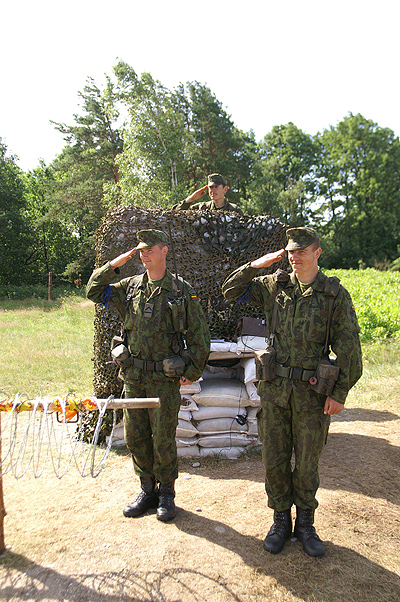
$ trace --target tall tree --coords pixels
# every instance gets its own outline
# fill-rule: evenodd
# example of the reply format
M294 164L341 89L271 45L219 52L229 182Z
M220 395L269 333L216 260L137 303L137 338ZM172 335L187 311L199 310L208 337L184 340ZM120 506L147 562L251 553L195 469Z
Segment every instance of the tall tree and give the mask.
M82 115L74 114L75 124L69 125L53 122L56 128L62 133L67 144L51 166L52 175L46 194L48 200L49 218L56 218L62 214L64 221L64 228L79 241L79 253L77 259L67 266L65 274L73 277L80 273L86 276L91 273L94 257L94 236L99 223L107 209L104 199L104 186L107 182L118 183L119 175L117 156L122 150L122 138L117 126L119 114L113 83L110 78L106 76L106 85L102 91L89 77L83 91L78 94L82 100Z
M368 265L397 258L397 248L400 242L400 141L390 129L384 128L358 114L350 114L336 126L324 131L319 137L322 148L321 160L318 170L321 201L317 212L320 218L325 224L324 229L327 235L327 250L324 261L326 265L335 265L335 267L357 267L361 263Z
M0 273L0 284L7 285L30 282L31 276L29 265L31 254L31 233L28 226L27 217L27 206L23 182L22 173L16 163L16 156L7 155L7 148L0 137L0 246L1 250Z
M147 73L142 74L140 79L130 66L121 61L113 68L119 83L120 97L129 109L130 123L124 137L124 152L120 159L121 180L119 184L123 203L157 205L167 206L181 199L205 182L207 174L217 171L221 172L234 184L231 196L238 198L250 177L250 172L253 159L250 150L254 136L244 134L235 127L231 119L209 88L197 82L190 82L185 85L181 84L174 90L169 90Z
M254 168L255 175L252 193L254 203L260 211L278 216L286 223L293 226L307 224L310 218L310 208L314 199L315 187L315 169L319 154L319 147L313 138L298 128L291 122L285 125L274 126L270 133L266 135L260 145L260 158Z

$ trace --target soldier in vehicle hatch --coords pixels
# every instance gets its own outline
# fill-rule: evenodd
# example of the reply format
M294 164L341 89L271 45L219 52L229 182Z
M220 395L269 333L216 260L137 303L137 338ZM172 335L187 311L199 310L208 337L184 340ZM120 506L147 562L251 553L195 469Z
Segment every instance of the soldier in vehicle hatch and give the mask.
M135 473L140 477L141 489L134 501L123 510L124 517L139 517L151 508L157 508L157 518L164 522L175 518L175 481L178 476L178 467L176 443L176 430L181 399L180 394L180 384L189 384L200 377L205 367L210 349L210 334L203 311L192 287L180 277L171 274L165 266L169 243L164 232L157 230L142 230L137 233L138 244L134 249L120 255L94 271L87 285L87 297L96 303L103 302L105 293L120 315L123 325L125 354L119 357L120 375L124 382L124 394L126 398L160 397L161 408L141 409L124 409L124 424L125 442L132 454ZM144 274L123 279L112 285L123 264L130 260L136 251L139 251L141 260L146 270Z
M358 323L349 293L334 276L329 278L320 271L318 261L321 251L318 234L312 227L288 228L286 249L267 254L237 269L223 282L222 291L226 299L232 302L247 301L262 308L270 326L270 335L266 349L256 359L259 380L258 391L261 398L261 407L257 417L259 435L262 442L262 456L265 469L265 486L268 497L268 506L274 510L274 522L264 541L265 550L274 554L279 553L292 533L291 507L296 506L294 536L302 542L304 551L311 556L322 556L325 548L314 527L314 512L318 505L316 494L319 484L318 460L326 442L331 416L342 411L348 392L362 375L362 362ZM259 269L268 267L282 258L286 250L293 271L290 275L280 270L271 275L257 276ZM337 357L333 362L328 355L331 350ZM292 453L294 449L295 465L292 471Z

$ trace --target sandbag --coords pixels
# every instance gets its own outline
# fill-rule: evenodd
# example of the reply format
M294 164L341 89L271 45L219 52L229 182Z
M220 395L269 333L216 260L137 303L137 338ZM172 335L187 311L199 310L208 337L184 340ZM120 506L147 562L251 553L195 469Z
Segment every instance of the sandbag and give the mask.
M200 392L193 395L193 398L198 405L209 406L231 406L239 408L249 405L249 399L245 385L241 382L235 379L211 379L202 381L202 387Z
M238 433L226 433L224 434L203 436L199 437L198 442L199 447L211 447L215 448L230 447L244 447L248 445L253 441L244 434Z
M193 437L197 435L198 431L194 425L190 422L183 420L179 420L178 418L178 423L176 431L176 437Z
M248 429L248 424L241 425L237 422L235 418L227 418L219 418L204 420L200 421L197 425L197 429L199 433L212 433L225 432L229 433L233 431L240 432L246 432Z
M192 420L196 422L203 420L207 420L217 418L234 418L238 415L245 415L247 410L244 408L239 408L231 406L198 406L197 410L192 412Z

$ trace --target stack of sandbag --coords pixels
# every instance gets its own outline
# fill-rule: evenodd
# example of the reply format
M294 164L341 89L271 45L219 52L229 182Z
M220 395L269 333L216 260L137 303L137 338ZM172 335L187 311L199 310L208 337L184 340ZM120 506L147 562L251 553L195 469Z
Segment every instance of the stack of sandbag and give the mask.
M236 367L218 367L207 365L200 382L195 383L197 390L186 388L181 386L182 404L179 414L176 440L179 456L201 457L216 454L223 457L236 458L247 446L258 442L258 436L256 415L260 400L256 392L252 391L249 396L244 378L254 387L255 373L254 357L248 360L241 360ZM254 370L250 365L254 363Z

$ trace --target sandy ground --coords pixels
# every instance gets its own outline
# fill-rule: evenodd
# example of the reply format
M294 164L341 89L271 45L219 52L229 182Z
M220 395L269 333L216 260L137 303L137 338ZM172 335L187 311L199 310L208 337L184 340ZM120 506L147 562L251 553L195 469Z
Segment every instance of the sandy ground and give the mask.
M255 601L396 602L400 601L400 419L395 410L349 408L333 420L328 442L321 461L321 485L318 497L320 505L316 513L316 529L326 545L326 555L318 560L308 557L297 540L289 541L280 555L273 556L264 552L262 543L272 521L272 510L267 508L262 466L259 453L245 460L202 460L199 467L193 467L194 460L182 460L177 485L177 517L168 525L157 521L154 512L136 519L125 519L122 514L123 507L136 496L137 482L128 456L112 454L100 476L83 478L72 467L60 481L51 472L37 479L28 474L19 480L4 476L4 497L8 514L5 520L6 551L0 558L0 601L149 602L251 602Z

